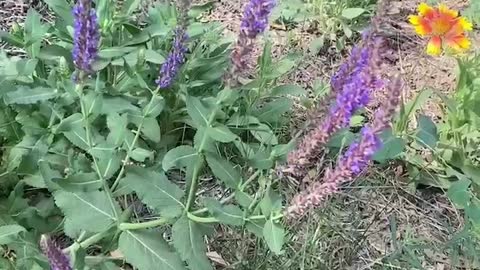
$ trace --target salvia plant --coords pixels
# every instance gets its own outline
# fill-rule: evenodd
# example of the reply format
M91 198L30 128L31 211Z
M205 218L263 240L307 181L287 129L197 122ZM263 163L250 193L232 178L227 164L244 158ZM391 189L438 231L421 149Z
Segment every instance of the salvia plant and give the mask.
M138 23L136 11L140 1L77 0L74 4L61 0L45 1L57 16L54 24L44 23L36 11L30 10L22 29L0 34L2 39L23 49L24 55L14 56L1 52L0 57L2 168L0 179L0 244L9 248L0 260L3 269L120 269L122 260L140 270L163 269L214 269L208 257L205 239L212 237L214 225L221 224L244 229L262 239L274 253L281 254L285 236L284 224L292 217L301 216L309 209L319 207L345 183L358 177L382 146L381 133L386 130L399 102L402 84L400 78L384 78L380 75L382 42L375 29L368 31L332 80L331 105L326 115L317 115L310 131L297 141L278 135L293 102L289 97L306 93L296 85L277 85L278 79L296 66L296 58L290 54L275 61L271 55L271 44L267 41L255 67L248 64L258 40L268 28L269 17L276 2L267 0L251 0L246 4L237 39L233 44L221 35L222 30L217 24L197 22L188 16L191 4L188 0L179 1L176 5L158 4L151 8L145 21ZM327 152L326 143L336 133L348 127L353 115L368 105L373 91L388 91L388 101L383 104L357 138L310 188L300 192L291 202L284 200L277 190L286 175L299 178ZM245 79L244 71L256 72L257 76ZM120 261L113 259L107 254L121 254ZM211 191L212 186L221 187L220 194Z

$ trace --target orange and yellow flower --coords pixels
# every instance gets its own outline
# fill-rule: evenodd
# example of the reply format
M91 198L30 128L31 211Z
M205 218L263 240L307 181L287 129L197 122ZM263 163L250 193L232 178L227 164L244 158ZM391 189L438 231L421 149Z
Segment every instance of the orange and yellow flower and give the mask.
M427 47L427 53L434 56L441 54L442 50L448 48L452 49L456 52L462 52L469 49L471 45L466 32L472 30L473 26L466 18L459 16L458 11L450 9L444 4L440 4L436 7L432 7L425 3L421 3L418 7L418 15L412 15L409 17L409 21L414 27L417 34L421 36L430 38Z

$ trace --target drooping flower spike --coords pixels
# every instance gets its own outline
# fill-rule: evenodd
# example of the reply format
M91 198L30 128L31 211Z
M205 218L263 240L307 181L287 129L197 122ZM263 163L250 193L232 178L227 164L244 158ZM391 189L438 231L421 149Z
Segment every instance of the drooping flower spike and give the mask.
M95 9L93 9L91 0L78 0L72 11L74 18L74 46L72 55L75 66L80 71L87 74L92 72L92 64L97 56L100 36L98 21Z
M471 45L471 43L467 36L467 32L472 30L473 26L465 17L460 16L458 11L450 9L445 4L440 4L436 7L432 7L425 3L421 3L418 7L418 15L413 15L409 16L409 21L414 27L417 34L423 37L430 38L426 50L428 54L435 56L440 55L444 49L450 49L457 53L463 52L469 49Z

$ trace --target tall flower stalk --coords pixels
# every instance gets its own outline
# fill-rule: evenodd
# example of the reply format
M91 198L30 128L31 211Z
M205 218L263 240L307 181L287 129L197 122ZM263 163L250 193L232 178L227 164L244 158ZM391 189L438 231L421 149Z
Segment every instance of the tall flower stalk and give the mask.
M337 73L332 77L331 84L331 88L335 99L335 103L330 109L327 115L320 121L318 120L314 121L315 126L302 139L295 150L289 154L287 161L287 165L284 171L297 177L303 177L307 172L308 168L317 162L326 144L333 134L343 128L348 127L351 118L355 112L364 107L370 102L370 98L372 91L381 88L382 84L379 75L381 39L376 39L369 35L366 35L363 46L354 48L348 60L342 65Z
M245 70L248 66L248 61L254 48L254 42L258 35L264 32L268 26L269 17L276 4L276 0L250 0L245 7L242 18L237 42L232 52L231 59L233 66L232 73L239 73Z
M178 11L177 26L174 32L174 39L172 44L172 48L168 56L166 62L162 66L160 70L159 75L156 81L157 84L162 90L171 86L178 73L181 66L185 61L186 53L188 50L186 44L188 37L186 30L188 22L188 13L191 4L190 0L179 0L177 5Z
M374 120L371 124L364 127L361 132L361 137L358 141L351 144L348 150L340 157L335 168L328 168L325 173L321 181L315 182L311 187L296 195L289 206L286 211L286 215L291 217L302 215L309 209L313 207L319 206L326 201L329 196L338 192L342 184L352 181L364 170L371 161L375 152L381 148L382 144L379 137L383 130L389 127L392 118L398 107L400 101L402 84L399 78L395 78L387 87L388 97L388 101L381 106L376 112Z
M70 260L62 251L51 238L45 235L41 235L40 246L44 254L48 259L50 266L52 270L73 270L70 264Z
M77 69L85 74L88 74L92 72L92 62L97 58L100 35L97 16L95 10L93 9L91 0L79 0L73 8L74 24L74 46L72 55L74 63Z

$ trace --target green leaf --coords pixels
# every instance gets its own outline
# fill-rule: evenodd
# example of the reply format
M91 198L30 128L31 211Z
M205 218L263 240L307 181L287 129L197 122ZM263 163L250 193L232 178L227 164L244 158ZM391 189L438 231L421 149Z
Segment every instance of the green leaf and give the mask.
M274 145L278 144L278 140L276 136L273 132L268 125L263 124L259 124L259 125L251 129L250 131L255 138L262 143L267 144Z
M270 216L272 212L280 211L282 208L282 200L281 196L270 188L269 188L264 197L260 202L260 207L262 211L262 213L266 216Z
M288 111L289 111L293 103L290 99L286 98L280 98L271 102L264 104L261 109L260 109L255 112L255 116L261 121L264 122L273 123L278 122L282 115Z
M159 143L161 139L160 127L156 118L150 118L150 117L144 119L144 123L141 130L142 134L148 139L152 141L152 142Z
M480 186L480 167L469 164L465 164L462 168L462 170L475 184Z
M297 85L293 85L287 84L285 85L280 85L272 89L271 94L273 96L284 96L288 95L293 96L307 96L307 91L303 88Z
M4 101L7 105L12 104L34 104L38 102L44 101L55 98L58 94L56 90L50 88L42 87L31 88L23 86L19 86L16 91L9 92L4 96Z
M103 105L103 95L100 94L92 91L92 92L87 93L84 98L85 105L85 109L87 114L87 117L92 121L101 113Z
M60 179L56 178L51 180L58 185L66 191L72 192L76 192L80 191L83 192L99 190L102 186L102 181L98 177L96 173L79 173L70 175L64 179Z
M417 140L419 144L425 147L435 148L436 145L439 139L439 137L437 132L437 128L434 122L428 117L424 115L420 115L418 122L417 135L416 133Z
M71 11L72 9L71 5L65 0L44 0L45 3L60 17L64 20L66 24L71 25L73 24L73 16Z
M120 168L121 167L123 158L124 158L124 154L115 150L111 149L98 154L97 156L98 160L98 168L104 179L108 179L112 177Z
M263 230L263 235L265 240L271 251L278 255L282 254L281 253L281 250L284 243L285 231L283 227L272 220L268 220L265 224Z
M167 270L186 270L184 264L176 253L172 252L160 233L153 231L123 231L120 236L119 241L119 249L125 257L126 261L136 268L140 270L164 269Z
M471 181L467 179L462 179L457 181L452 183L452 184L448 190L447 195L458 208L462 209L466 207L470 201L471 195L469 188Z
M180 146L173 149L168 152L165 156L162 162L163 171L167 171L174 167L178 168L182 168L195 163L196 159L198 158L198 154L196 150L190 146L183 145L185 146Z
M209 136L216 141L220 142L227 143L231 142L238 138L237 135L232 132L231 132L229 128L225 126L220 124L216 124L215 126L206 128L206 131Z
M143 148L138 147L134 149L131 151L130 156L133 160L144 163L146 159L154 160L153 159L154 155L153 152Z
M70 232L78 232L81 230L85 230L92 233L105 231L107 229L116 221L115 212L120 212L120 207L115 203L113 206L104 192L97 191L91 192L80 192L74 193L62 191L58 191L54 193L56 205L62 210L66 217L65 226L66 230Z
M47 33L49 26L41 23L41 16L37 11L32 8L30 8L27 13L27 17L25 21L24 30L25 39L27 46L29 46L34 43L41 40L46 33Z
M186 101L187 111L189 115L195 123L196 124L202 126L208 126L209 122L209 111L202 102L201 100L196 97L191 96L187 96L187 97Z
M8 225L0 226L0 245L5 245L15 241L16 237L22 232L25 232L26 230L25 228L19 225L17 225L11 224L13 225Z
M160 96L155 96L150 106L146 106L143 110L143 114L147 117L148 117L154 118L160 115L163 110L165 106L165 100ZM148 112L147 110L148 108Z
M238 170L234 168L233 164L226 160L220 157L213 154L206 154L206 159L209 166L215 176L225 184L228 188L236 189L242 180L241 174Z
M227 205L223 206L221 203L214 199L206 198L205 201L205 205L213 216L217 219L222 223L229 225L238 226L243 226L244 223L243 212L238 206L232 205Z
M116 113L112 113L112 114L107 115L107 125L110 131L110 132L107 137L107 141L108 143L117 147L121 146L126 138L128 121L127 114L124 114L120 115Z
M145 51L145 58L146 62L150 62L159 65L164 63L166 59L162 55L155 51L150 49L149 49Z
M381 149L375 153L373 159L378 162L383 163L390 160L397 158L404 151L406 146L405 141L401 138L397 137L393 135L391 129L382 134L381 138L383 143Z
M8 153L7 159L6 161L7 167L7 171L11 171L12 172L19 167L24 157L29 154L34 145L37 143L38 139L32 136L27 135L22 138L23 139L19 143L14 146Z
M106 59L113 58L115 58L123 56L137 49L134 47L108 47L110 48L105 48L99 51L98 53L98 57Z
M257 237L260 238L264 237L263 232L265 225L265 220L253 220L246 222L245 226L248 231L252 233Z
M203 238L204 234L200 225L192 221L184 216L178 220L173 226L172 230L173 244L183 260L187 261L191 269L200 270L213 270L210 262L206 255L206 246Z
M163 172L162 173L158 173L151 170L139 167L129 167L126 171L126 176L122 181L128 182L129 187L134 190L143 203L159 212L162 216L169 217L176 217L182 214L184 206L181 200L184 193L179 187L169 181Z
M362 8L347 8L342 11L342 17L346 18L347 19L354 19L360 16L364 13L366 12L366 10Z

